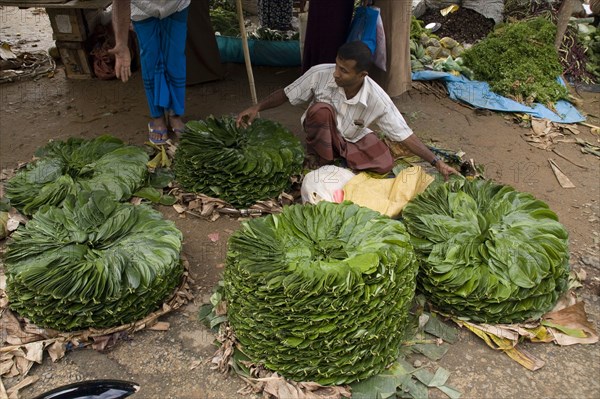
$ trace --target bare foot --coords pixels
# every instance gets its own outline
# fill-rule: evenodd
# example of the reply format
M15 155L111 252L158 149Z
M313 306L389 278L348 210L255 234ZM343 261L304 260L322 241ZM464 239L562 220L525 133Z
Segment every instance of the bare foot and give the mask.
M179 139L185 128L185 124L179 115L170 115L169 118L169 124L171 129L178 139Z

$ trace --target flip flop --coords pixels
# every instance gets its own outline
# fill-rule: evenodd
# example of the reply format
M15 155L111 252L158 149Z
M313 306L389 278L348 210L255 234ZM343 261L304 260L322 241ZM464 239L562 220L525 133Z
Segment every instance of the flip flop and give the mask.
M159 145L166 144L166 142L168 138L168 131L165 127L165 129L157 129L152 127L152 122L150 122L149 124L148 122L149 136L149 141L154 144ZM152 136L156 136L157 135L161 138L157 139L153 138Z

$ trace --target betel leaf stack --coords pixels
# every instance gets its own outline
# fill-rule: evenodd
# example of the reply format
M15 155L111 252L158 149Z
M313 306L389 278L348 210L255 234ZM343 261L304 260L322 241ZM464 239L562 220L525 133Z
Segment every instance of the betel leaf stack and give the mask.
M280 124L264 119L257 119L247 128L237 127L235 119L231 117L210 117L205 120L188 122L175 157L175 172L177 181L187 190L222 199L236 206L250 206L258 201L276 197L290 187L290 177L301 173L304 154L299 140Z
M29 216L43 205L59 205L69 195L76 195L81 191L104 190L117 200L127 200L143 184L147 174L148 155L141 148L124 145L122 141L109 135L104 135L91 140L71 138L66 141L54 141L39 149L36 153L38 159L28 164L25 169L19 171L6 185L6 197L10 199L10 204Z
M13 234L4 258L10 308L40 326L65 331L88 328L107 328L139 320L158 308L181 281L182 269L180 258L182 235L172 222L164 220L161 214L148 206L116 202L106 191L80 192L77 197L69 195L60 207L45 205L40 208L29 222Z
M365 208L347 202L340 204L321 202L316 205L296 205L284 208L282 213L248 221L230 238L224 280L229 320L245 354L270 369L296 381L314 381L324 384L341 384L363 379L380 372L397 358L406 327L409 306L414 295L417 264L408 235L402 223Z
M418 286L436 307L451 314L478 322L511 323L538 318L553 307L561 293L567 289L569 266L568 233L547 205L530 194L517 191L511 187L481 180L455 180L448 183L433 186L409 203L402 212L404 220L421 263L418 279Z

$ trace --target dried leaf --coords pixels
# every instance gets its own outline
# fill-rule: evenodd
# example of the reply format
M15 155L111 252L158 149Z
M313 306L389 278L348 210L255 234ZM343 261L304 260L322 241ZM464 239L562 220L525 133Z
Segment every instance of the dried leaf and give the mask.
M29 333L21 327L21 324L14 314L8 308L3 310L0 320L0 335L7 338L4 340L10 345L20 345L41 340L44 338L35 333Z
M548 160L555 175L560 185L564 188L575 188L575 186L566 175L562 172L558 166L552 159L548 159Z
M61 341L57 340L52 343L47 349L50 356L53 362L55 362L64 357L66 349L66 345L64 341Z
M178 204L174 204L173 207L178 214L183 214L185 212L187 208L185 206Z
M10 360L4 360L0 362L0 376L5 374L9 372L12 368L14 363L11 358Z
M161 322L163 321L153 324L150 328L149 326L149 330L158 331L165 331L169 330L170 326L170 323L168 322Z
M563 125L559 125L563 130L567 130L573 134L576 135L580 134L580 132L578 128L574 125L569 125L561 124Z
M193 210L201 207L202 205L201 201L197 199L194 200L188 203L188 208L189 210Z
M543 321L549 321L556 327L547 327L555 339L556 343L562 346L576 344L590 344L598 342L599 338L592 323L589 322L585 310L584 302L578 302L576 304L555 312L550 312L543 316ZM575 337L564 333L569 331L581 331L586 337ZM556 326L563 327L562 332Z
M26 353L25 357L27 360L41 364L43 359L44 343L43 341L36 341L38 342L33 342L25 345L25 351Z
M6 391L9 399L18 399L19 397L18 392L22 389L38 381L40 377L34 376L27 376L27 377L17 384Z
M0 399L8 399L8 395L5 388L1 378L0 379Z
M531 127L535 136L543 136L549 132L552 128L551 122L549 120L543 119L539 119L533 118L531 121Z

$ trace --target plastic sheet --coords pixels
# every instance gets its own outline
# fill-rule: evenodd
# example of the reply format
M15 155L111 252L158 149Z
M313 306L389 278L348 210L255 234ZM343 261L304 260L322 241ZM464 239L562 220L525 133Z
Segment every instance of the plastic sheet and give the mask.
M464 102L478 108L490 109L496 111L520 113L526 113L538 118L542 118L561 123L575 123L585 121L585 117L569 102L562 100L558 101L555 105L556 112L538 103L531 107L525 105L505 97L499 95L491 91L488 83L479 81L472 81L462 75L458 76L453 75L447 72L429 71L412 72L412 80L432 80L439 79L445 82L451 99ZM562 80L558 80L563 84Z
M282 41L275 41L248 39L248 45L252 64L259 66L270 66L289 67L301 65L300 45L298 40ZM221 62L244 63L244 58L241 38L226 36L216 36L218 46L220 54Z

